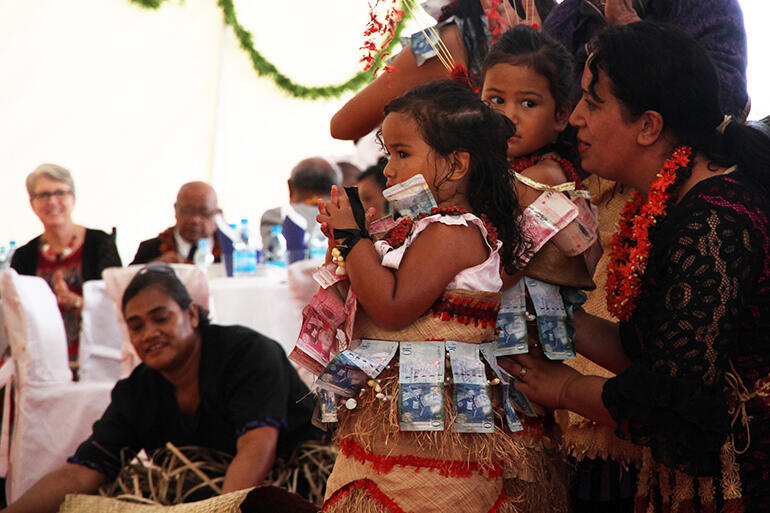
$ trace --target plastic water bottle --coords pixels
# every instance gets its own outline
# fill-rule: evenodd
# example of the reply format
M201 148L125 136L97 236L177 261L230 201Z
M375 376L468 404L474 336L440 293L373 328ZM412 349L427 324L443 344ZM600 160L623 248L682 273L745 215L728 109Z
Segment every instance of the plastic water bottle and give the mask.
M17 247L17 243L15 240L11 240L9 243L8 258L7 256L8 263L8 267L10 267L10 264L13 256Z
M251 276L256 275L257 257L254 239L250 232L248 220L242 218L239 233L241 240L234 242L233 267L233 273L234 277Z
M214 258L210 244L208 239L199 239L194 256L194 264L207 275L209 266L214 263Z
M271 227L270 235L265 244L265 255L266 263L271 265L282 266L282 267L287 265L286 257L287 247L286 241L282 233L282 228L279 224Z
M4 245L0 247L0 271L8 268L10 264L10 258L8 249Z
M321 232L320 225L316 222L311 229L310 237L307 244L308 248L308 259L315 260L324 260L325 258L328 247L328 241L325 235Z

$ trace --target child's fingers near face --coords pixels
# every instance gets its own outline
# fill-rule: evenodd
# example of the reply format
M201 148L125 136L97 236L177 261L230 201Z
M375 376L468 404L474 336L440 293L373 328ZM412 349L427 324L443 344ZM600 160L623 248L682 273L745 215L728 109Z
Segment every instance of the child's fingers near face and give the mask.
M328 212L326 207L326 203L323 199L319 198L317 203L318 209L320 214L324 215L328 215Z
M339 197L340 193L339 189L335 184L331 189L330 202L332 205L337 206L339 205Z

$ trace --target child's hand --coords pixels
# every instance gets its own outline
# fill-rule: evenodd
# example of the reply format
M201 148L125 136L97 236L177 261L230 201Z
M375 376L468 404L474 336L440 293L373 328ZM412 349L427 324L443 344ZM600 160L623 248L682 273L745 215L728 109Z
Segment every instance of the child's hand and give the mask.
M326 229L325 233L329 238L333 238L334 229L359 229L354 216L346 192L333 185L331 193L331 198L329 204L319 201L319 214L316 219Z

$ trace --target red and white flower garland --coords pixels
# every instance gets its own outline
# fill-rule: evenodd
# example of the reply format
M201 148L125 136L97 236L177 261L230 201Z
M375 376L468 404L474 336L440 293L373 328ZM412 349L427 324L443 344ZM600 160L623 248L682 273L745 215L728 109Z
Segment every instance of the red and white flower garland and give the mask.
M673 195L668 190L676 179L678 170L690 166L692 149L686 145L676 148L672 156L667 160L650 187L646 204L641 193L636 190L623 209L619 223L618 231L613 237L610 247L610 261L607 268L606 299L609 312L622 321L628 320L636 307L641 289L641 280L646 269L651 248L648 231L665 216L669 201Z

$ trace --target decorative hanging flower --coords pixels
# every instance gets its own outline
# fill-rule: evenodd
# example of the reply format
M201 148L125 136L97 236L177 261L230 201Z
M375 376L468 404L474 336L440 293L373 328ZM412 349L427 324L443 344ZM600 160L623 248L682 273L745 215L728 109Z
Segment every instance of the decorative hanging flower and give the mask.
M397 8L398 0L375 0L370 3L370 19L364 32L365 41L360 48L363 52L360 62L365 63L364 72L374 68L376 73L378 63L388 54L377 55L391 44L394 38L398 24L404 15L404 11ZM382 70L388 72L397 71L393 66L384 66Z

